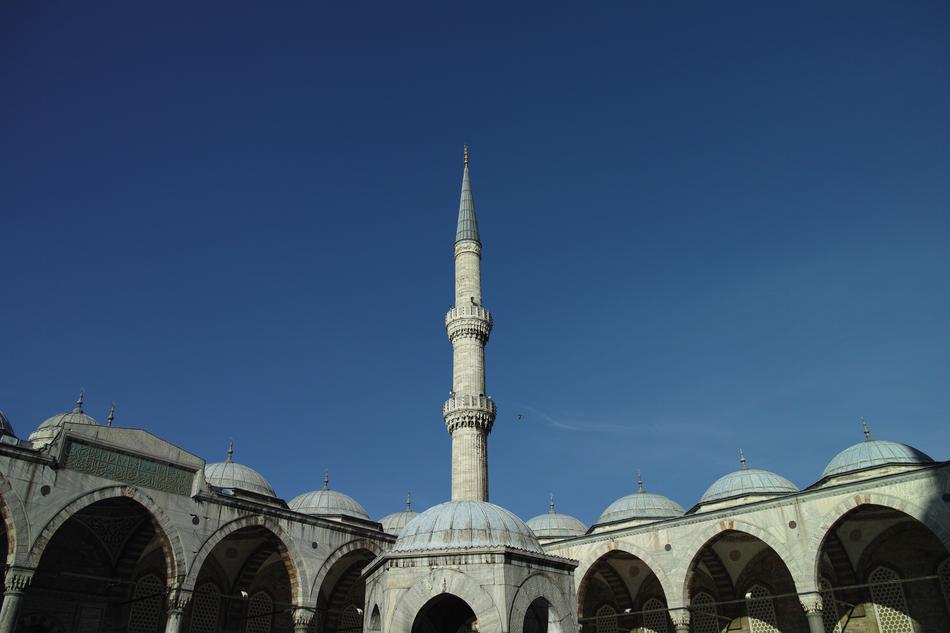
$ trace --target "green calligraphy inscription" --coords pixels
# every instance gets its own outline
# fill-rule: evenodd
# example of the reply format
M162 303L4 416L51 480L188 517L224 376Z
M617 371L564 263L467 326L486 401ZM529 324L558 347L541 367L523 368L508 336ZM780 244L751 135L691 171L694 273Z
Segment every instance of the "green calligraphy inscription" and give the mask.
M194 473L183 468L112 450L99 446L94 446L72 441L67 445L65 467L74 470L128 484L181 495L190 495Z

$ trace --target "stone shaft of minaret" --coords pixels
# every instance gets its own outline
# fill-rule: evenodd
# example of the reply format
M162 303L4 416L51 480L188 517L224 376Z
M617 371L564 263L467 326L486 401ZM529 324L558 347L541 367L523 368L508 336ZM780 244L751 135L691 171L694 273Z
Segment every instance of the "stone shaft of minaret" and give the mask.
M455 304L446 315L446 326L449 339L453 347L453 386L451 395L443 407L444 420L452 439L452 500L469 500L488 501L488 471L487 438L496 416L495 404L485 393L485 362L484 351L492 326L492 315L482 305L480 270L481 249L469 174L468 151L465 147L463 177L454 254L455 258Z

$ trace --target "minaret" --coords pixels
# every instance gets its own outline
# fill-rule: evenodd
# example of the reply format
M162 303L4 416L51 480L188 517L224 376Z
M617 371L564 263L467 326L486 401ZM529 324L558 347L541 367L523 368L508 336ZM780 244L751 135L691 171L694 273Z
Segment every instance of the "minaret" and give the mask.
M491 429L496 416L496 405L485 393L485 374L484 351L492 326L492 315L482 305L480 274L481 243L479 237L469 174L468 146L464 150L463 176L454 253L455 261L455 306L448 311L445 319L448 337L453 347L453 387L449 398L442 407L446 426L452 438L452 501L467 500L488 501L487 436Z

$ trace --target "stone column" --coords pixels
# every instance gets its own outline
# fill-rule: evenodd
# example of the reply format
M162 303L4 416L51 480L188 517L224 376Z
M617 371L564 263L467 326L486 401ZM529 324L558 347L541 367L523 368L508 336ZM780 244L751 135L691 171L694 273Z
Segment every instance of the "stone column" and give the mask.
M676 633L689 633L690 629L690 611L686 608L674 608L669 611L674 627Z
M806 616L810 633L825 633L823 617L823 607L821 595L817 592L813 593L804 594L800 597L801 604Z
M0 609L0 633L15 633L20 608L22 603L23 594L32 580L34 569L19 567L12 567L7 570L5 580L6 590L4 594L2 609Z
M190 592L186 592L177 585L169 590L167 602L166 621L165 633L181 633L183 626L183 614L191 598Z
M314 610L306 608L297 607L293 613L293 623L294 633L308 633L311 622L315 616Z

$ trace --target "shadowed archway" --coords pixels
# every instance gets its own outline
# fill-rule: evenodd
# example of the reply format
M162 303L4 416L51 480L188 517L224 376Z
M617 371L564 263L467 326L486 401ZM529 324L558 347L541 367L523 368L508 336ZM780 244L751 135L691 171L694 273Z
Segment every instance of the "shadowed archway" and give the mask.
M450 593L442 593L429 600L417 614L412 626L411 633L472 633L478 631L476 616L473 610L464 600Z

